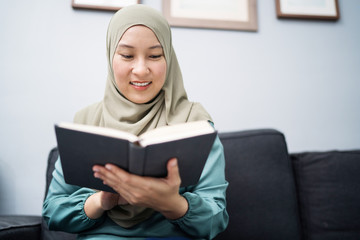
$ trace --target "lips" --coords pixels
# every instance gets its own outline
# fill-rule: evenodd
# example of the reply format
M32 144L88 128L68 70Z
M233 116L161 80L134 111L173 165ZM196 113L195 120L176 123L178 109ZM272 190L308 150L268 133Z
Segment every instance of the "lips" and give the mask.
M151 84L153 82L149 81L151 82L130 82L131 85L138 87L145 87Z

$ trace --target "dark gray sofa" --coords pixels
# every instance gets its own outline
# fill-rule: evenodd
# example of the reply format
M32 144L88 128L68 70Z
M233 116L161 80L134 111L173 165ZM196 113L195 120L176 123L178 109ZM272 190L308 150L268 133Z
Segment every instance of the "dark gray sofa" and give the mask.
M220 137L224 146L226 159L226 177L230 184L227 192L228 210L230 217L229 225L226 231L217 236L216 240L244 239L249 240L298 240L302 239L317 240L360 240L360 150L346 151L310 152L289 154L284 136L281 132L271 129L262 129L225 133L221 133ZM0 239L75 239L75 235L58 232L49 231L40 216L0 216ZM49 154L46 177L48 187L57 155L56 147Z

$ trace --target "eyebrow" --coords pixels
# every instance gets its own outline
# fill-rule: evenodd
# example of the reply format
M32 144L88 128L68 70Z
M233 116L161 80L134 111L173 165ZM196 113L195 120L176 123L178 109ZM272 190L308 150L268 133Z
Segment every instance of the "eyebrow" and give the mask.
M156 44L158 45L155 45L149 48L149 49L153 49L160 48L162 49L162 46L160 44Z
M133 49L135 47L127 44L121 43L118 45L118 48L122 48L121 47ZM162 49L162 46L159 44L149 47L149 49L153 49L160 48Z

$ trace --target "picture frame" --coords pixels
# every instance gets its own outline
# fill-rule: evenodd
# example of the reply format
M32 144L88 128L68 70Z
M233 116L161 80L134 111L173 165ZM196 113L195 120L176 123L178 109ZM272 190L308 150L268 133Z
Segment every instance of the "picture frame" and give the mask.
M116 11L126 6L140 3L140 1L138 0L72 0L72 7L75 9L84 9L101 10L112 11Z
M229 30L258 31L257 12L257 4L256 0L224 0L220 1L216 0L196 0L198 1L190 0L163 0L162 3L163 13L171 26L179 27L204 28Z
M337 21L340 16L339 11L338 0L324 0L320 1L306 0L276 0L276 10L278 18L285 18L306 19L329 20Z

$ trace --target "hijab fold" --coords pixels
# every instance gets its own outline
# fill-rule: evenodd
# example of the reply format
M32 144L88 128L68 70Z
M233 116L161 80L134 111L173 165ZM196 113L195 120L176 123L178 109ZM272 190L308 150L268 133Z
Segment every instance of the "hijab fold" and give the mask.
M106 86L103 100L87 107L76 113L74 120L76 123L113 128L129 132L138 135L149 130L162 126L201 120L211 120L209 115L200 104L191 102L188 99L184 88L182 76L176 56L172 46L172 40L170 26L162 15L157 11L144 5L136 4L123 8L115 13L109 24L107 34L107 49L108 71ZM130 101L121 94L116 84L113 72L112 61L117 45L125 31L134 25L142 25L152 29L163 48L167 66L165 83L160 92L150 103L142 104L137 104ZM129 228L149 218L154 213L152 209L129 205L120 205L107 212L108 216L115 222L122 227Z

